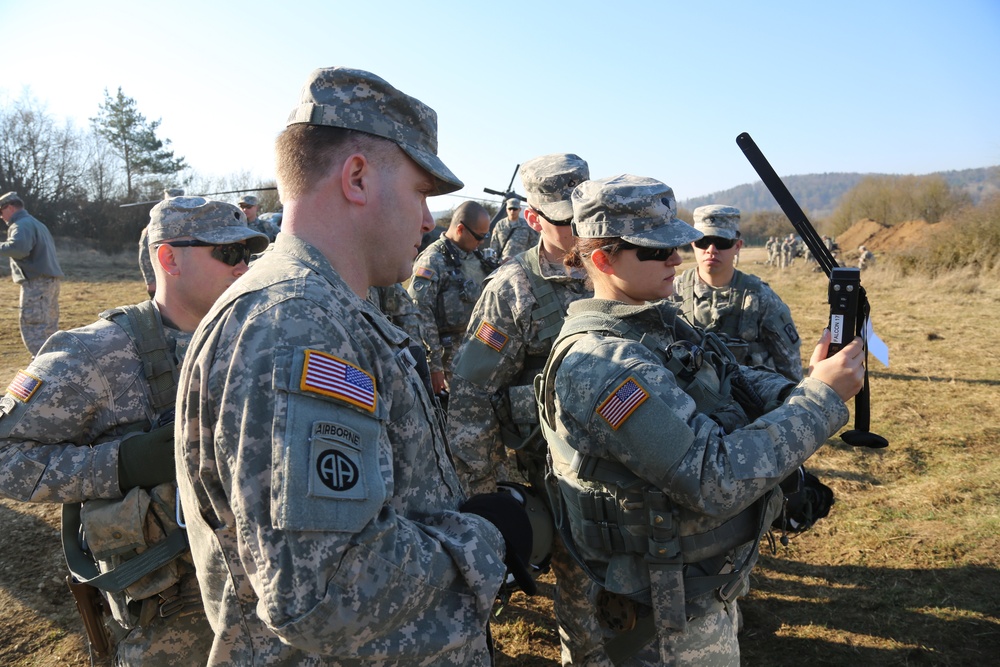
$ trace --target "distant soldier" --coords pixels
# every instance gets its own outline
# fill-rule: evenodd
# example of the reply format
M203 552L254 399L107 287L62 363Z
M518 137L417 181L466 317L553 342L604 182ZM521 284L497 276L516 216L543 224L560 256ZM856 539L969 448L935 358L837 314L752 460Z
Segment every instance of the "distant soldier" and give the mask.
M506 200L505 204L507 217L503 218L496 223L491 234L490 247L495 252L497 261L504 264L518 254L536 245L540 234L530 227L526 221L520 216L521 208L520 200L514 196Z
M26 370L18 371L0 402L0 495L26 502L65 503L75 511L75 525L66 518L70 536L66 555L75 573L100 566L103 590L111 616L96 615L98 632L91 638L92 646L108 644L117 666L165 667L178 664L206 664L214 635L204 613L193 563L177 523L173 435L177 374L193 331L219 295L246 271L249 254L266 246L266 239L246 227L243 215L231 204L194 197L176 197L159 202L150 213L148 237L157 258L158 291L152 300L103 312L96 323L52 335ZM155 547L160 556L142 566L140 556ZM76 543L81 524L89 555ZM110 636L102 637L98 627L105 622Z
M456 207L449 227L443 235L431 244L415 260L408 292L416 305L422 321L434 394L446 392L451 376L451 363L481 292L484 279L494 268L484 257L480 249L489 231L490 218L486 209L476 202L468 201Z
M792 265L797 252L797 243L794 234L790 234L782 241L781 248L781 268L786 268Z
M859 248L858 268L861 270L874 267L875 263L875 255L862 244Z
M15 191L0 196L0 216L7 225L7 240L0 244L0 256L10 258L12 281L20 286L19 324L22 341L31 355L35 356L49 336L58 330L60 280L64 275L59 264L53 239L47 227L24 209L23 201Z
M766 263L769 266L778 266L779 244L775 236L770 236L765 246L768 256Z
M273 243L279 230L277 226L259 217L259 201L257 197L252 195L243 195L240 199L238 203L239 208L243 211L247 218L247 223L250 228L268 237L269 241Z

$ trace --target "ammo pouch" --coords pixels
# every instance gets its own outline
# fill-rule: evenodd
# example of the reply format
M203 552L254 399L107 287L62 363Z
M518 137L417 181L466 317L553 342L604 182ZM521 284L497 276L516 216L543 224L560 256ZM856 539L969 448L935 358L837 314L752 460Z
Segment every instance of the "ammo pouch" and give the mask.
M128 628L146 624L154 614L169 615L170 611L162 601L174 596L182 573L180 564L176 559L188 549L187 535L176 523L176 485L166 482L147 491L136 486L121 500L92 500L82 504L63 505L63 541L68 565L77 581L90 584L106 594L114 617L122 626ZM133 604L146 601L153 604Z
M533 388L529 385L513 385L505 391L500 391L491 398L491 402L498 419L501 438L505 447L515 450L541 454L537 446L542 443L538 426L538 415Z

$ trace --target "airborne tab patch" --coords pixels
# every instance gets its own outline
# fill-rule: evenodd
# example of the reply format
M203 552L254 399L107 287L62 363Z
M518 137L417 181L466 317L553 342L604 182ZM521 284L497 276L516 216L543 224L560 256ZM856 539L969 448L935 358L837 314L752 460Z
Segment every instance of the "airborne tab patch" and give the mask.
M42 380L24 371L19 370L7 388L7 392L22 402L27 402L32 396L43 384Z
M300 389L339 399L374 413L376 404L376 384L372 375L356 366L339 358L314 350L306 350L300 385Z
M634 378L630 377L615 389L611 394L597 409L597 413L607 421L613 430L617 430L624 421L650 396L637 382Z
M498 352L500 352L506 344L509 338L490 324L489 322L483 321L475 332L475 337Z

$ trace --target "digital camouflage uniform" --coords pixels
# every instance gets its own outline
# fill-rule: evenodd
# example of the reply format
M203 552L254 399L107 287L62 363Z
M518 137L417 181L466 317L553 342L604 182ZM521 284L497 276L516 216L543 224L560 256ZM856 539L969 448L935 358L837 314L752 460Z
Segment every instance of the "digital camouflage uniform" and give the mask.
M739 366L720 340L684 323L669 300L638 305L594 298L573 302L537 390L559 493L554 494L562 508L562 530L571 532L570 547L607 591L597 600L610 632L621 633L607 643L611 656L624 646L627 665L739 665L736 598L746 590L760 538L780 509L780 496L772 489L847 421L848 411L834 390L821 382L807 379L796 385L776 373ZM652 248L677 248L703 235L677 218L673 190L654 179L625 175L583 183L573 191L574 227L579 237L615 240ZM628 633L647 626L657 639L643 642Z
M142 360L125 329L103 317L91 325L54 334L25 371L19 371L0 403L0 494L26 502L81 503L90 549L96 553L133 549L166 531L175 531L175 484L165 483L148 490L133 488L125 499L119 486L118 445L129 432L147 430L162 417L153 408ZM136 627L144 607L140 601L127 604L122 594L109 596L115 619L121 627L111 629L114 637L123 637L118 644L118 665L176 666L180 658L194 665L208 655L213 635L203 612L190 553L184 553L153 581L142 580L126 591L147 600L151 618L144 627ZM179 364L191 335L163 326L165 338ZM164 619L157 611L167 600L182 606ZM115 516L114 523L103 523L103 515ZM104 564L118 561L110 554ZM139 509L149 503L149 513Z
M431 372L445 371L446 378L450 378L453 357L469 322L472 311L481 292L486 273L481 257L473 251L465 252L443 234L425 249L416 259L413 266L413 273L407 291L416 305L422 321L422 327L428 352L428 362Z
M496 591L504 577L504 543L498 530L483 519L456 511L464 497L429 398L406 350L406 335L366 301L353 294L319 251L293 236L283 235L217 303L195 336L182 377L178 405L178 480L208 615L217 635L210 665L489 665L485 629Z
M138 262L144 282L147 286L153 285L155 290L156 277L151 259L151 255L147 240L148 236L148 230L145 226L141 233L138 246Z
M715 288L702 281L695 267L685 271L675 282L675 293L672 297L688 322L709 331L745 342L747 347L731 346L741 364L752 366L765 366L795 381L802 380L803 374L800 350L801 340L794 325L789 308L768 285L757 277L736 270L731 283L725 287Z
M497 261L503 263L534 246L538 243L539 233L530 227L522 217L518 217L514 222L506 217L502 217L495 225L491 233L490 246L495 252Z
M740 366L740 373L770 410L750 426L749 418L733 407L737 420L728 419L726 431L697 405L649 345L662 349L679 339L701 344L701 336L679 321L671 322L669 301L641 307L594 299L573 303L563 331L575 327L575 320L595 313L605 319L607 329L588 333L574 342L552 378L546 376L554 391L555 425L559 438L581 453L623 464L630 472L666 494L680 535L701 534L724 523L755 503L809 457L849 418L847 408L830 386L807 378L795 386L781 375ZM687 617L685 629L669 630L658 624L659 637L666 644L663 655L655 640L629 659L626 665L739 665L739 649L736 637L736 596L745 592L757 552L756 536L752 536L723 560L721 570L700 572L708 577L730 567L740 570L739 579L729 584L729 602L720 601L712 589L692 601L680 599L680 617ZM622 595L650 589L650 568L642 553L612 553L589 546L580 549L611 592ZM679 588L669 572L657 575L666 579L656 598L645 599L656 608L654 618L676 614L679 601L668 593ZM557 477L579 483L567 457L556 456L557 449L550 443ZM609 327L618 322L648 339L642 343L616 335ZM757 522L757 535L766 530L778 508L771 503ZM580 548L583 527L573 524L574 536Z
M538 419L532 384L534 377L542 369L569 303L592 295L581 270L569 272L562 264L549 262L538 244L500 267L489 277L470 320L465 340L457 357L448 410L449 441L456 468L470 494L495 491L497 482L527 480L545 501L544 464L545 448L538 429ZM561 639L563 664L602 666L611 664L602 651L599 626L594 615L590 580L565 551L559 539L554 540L551 567L557 581L554 609ZM560 155L539 157L522 165L522 178L546 180L551 172L551 188L557 191L550 196L567 200L572 187L587 177L587 164L575 155L568 163ZM547 208L556 220L572 216L567 202L538 201L539 192L530 179L525 185L530 205ZM514 449L519 473L507 470L508 448Z
M25 346L32 355L36 354L48 337L58 330L60 280L64 275L59 264L53 239L47 227L22 208L12 215L8 223L7 240L0 242L0 256L9 258L13 283L20 285L19 318L20 333ZM7 193L0 200L7 203L13 200L20 201L15 193Z
M397 283L387 287L373 287L369 289L368 300L376 306L387 318L391 323L405 331L410 337L412 342L422 345L424 337L421 318L416 306L401 283Z

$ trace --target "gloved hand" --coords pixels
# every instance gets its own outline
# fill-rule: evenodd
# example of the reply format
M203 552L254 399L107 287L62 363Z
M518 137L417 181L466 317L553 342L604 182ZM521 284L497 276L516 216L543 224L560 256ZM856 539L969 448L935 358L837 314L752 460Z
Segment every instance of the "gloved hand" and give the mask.
M118 473L120 490L124 493L137 486L150 488L159 484L176 480L173 439L174 425L172 422L148 432L138 432L127 434L119 443Z
M502 492L474 495L459 507L460 512L476 514L490 521L501 533L504 538L506 547L505 563L518 584L527 595L534 595L537 591L537 586L528 568L533 540L533 530L525 509L512 495Z

